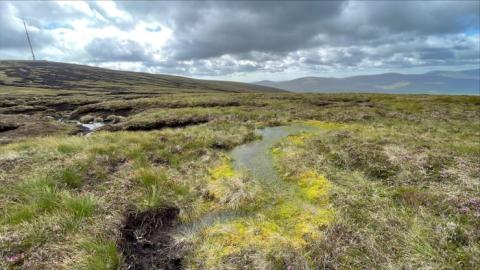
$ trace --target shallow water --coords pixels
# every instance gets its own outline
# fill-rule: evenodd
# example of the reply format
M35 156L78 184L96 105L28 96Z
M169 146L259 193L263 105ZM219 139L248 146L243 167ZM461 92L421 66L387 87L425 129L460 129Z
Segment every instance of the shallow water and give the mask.
M271 148L285 137L303 132L318 130L318 128L297 124L288 126L267 127L256 131L262 138L256 141L235 147L230 153L235 171L239 171L247 173L253 180L257 182L266 189L274 193L284 191L292 185L286 185L279 175L274 166ZM226 220L250 215L251 212L239 209L237 210L228 209L220 211L208 213L198 220L193 223L180 226L179 231L184 233L188 232L197 231L218 222L222 222ZM268 207L266 204L262 207Z
M276 183L281 183L281 179L274 167L271 148L277 143L287 136L297 134L306 131L313 131L314 127L297 124L293 125L287 126L268 127L257 130L257 133L262 136L262 139L248 144L241 145L233 149L230 155L233 161L234 169L238 171L245 171L262 184L270 187L275 186Z
M81 126L83 135L84 134L87 134L92 132L101 127L105 126L107 124L103 122L98 122L86 123L82 123L78 121L75 121L77 125Z
M92 122L94 123L82 124L81 123L82 127L83 127L89 130L90 131L92 131L101 127L105 125L105 123L101 122Z

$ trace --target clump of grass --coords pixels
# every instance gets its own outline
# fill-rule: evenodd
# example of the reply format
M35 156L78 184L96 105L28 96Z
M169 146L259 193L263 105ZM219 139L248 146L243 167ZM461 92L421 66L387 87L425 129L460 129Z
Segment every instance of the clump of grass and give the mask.
M85 252L85 256L82 259L77 266L78 269L87 270L103 270L118 269L121 265L122 261L122 257L118 254L117 248L114 242L110 241L101 240L95 239L84 239L79 243L79 247Z
M333 183L331 190L332 203L337 210L337 217L323 239L310 248L315 255L317 265L336 268L378 267L378 265L394 265L414 267L442 267L446 265L453 269L470 268L477 264L474 254L479 251L472 247L472 241L476 236L465 233L472 224L470 219L459 221L458 210L454 210L445 197L455 195L438 190L438 186L451 187L454 174L450 174L450 178L440 177L440 181L431 181L428 173L422 174L424 165L432 163L432 172L441 172L452 166L452 162L447 159L441 162L430 162L428 157L432 150L418 151L418 144L398 144L405 142L411 143L414 138L398 139L403 135L380 128L356 126L348 130L347 137L335 130L317 135L300 148L309 149L301 154L295 154L296 159L280 155L275 156L288 162L286 168L298 168L306 165L295 161L300 160L322 169ZM434 233L440 227L445 227L445 234ZM397 153L393 154L390 150L394 142ZM387 247L395 246L396 250L392 253ZM435 155L440 161L442 155L435 151ZM436 183L434 188L428 185L432 182ZM410 179L416 174L418 178Z
M77 169L70 167L66 167L68 168L61 169L58 173L59 180L63 183L69 188L77 188L81 186L83 182L83 177Z
M353 170L360 170L372 179L376 180L389 181L391 182L400 170L399 165L392 161L387 155L382 146L370 143L356 144L358 143L352 144L351 140L348 141L339 137L340 142L343 148L339 151L331 151L328 149L323 147L322 151L327 151L328 159L339 168Z
M209 170L209 174L206 195L207 201L212 200L220 205L214 207L220 208L239 209L253 207L263 199L258 196L262 196L262 188L258 185L255 182L247 173L241 172L236 172L233 167L231 161L228 157L221 157L218 165Z
M141 208L160 208L169 205L173 205L184 200L188 200L190 194L190 190L188 187L169 178L164 170L160 168L142 168L137 171L137 181L139 181L142 187L142 193L139 198Z
M64 209L69 213L76 219L83 219L92 216L97 208L98 202L93 196L84 195L82 196L73 196L68 194L64 196L62 203Z

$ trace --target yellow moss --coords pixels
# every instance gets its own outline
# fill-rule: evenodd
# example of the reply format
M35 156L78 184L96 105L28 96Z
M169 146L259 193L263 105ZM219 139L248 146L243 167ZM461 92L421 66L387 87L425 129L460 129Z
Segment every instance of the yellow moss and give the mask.
M266 208L259 211L254 217L240 218L223 223L220 223L206 229L202 234L202 238L196 251L196 257L204 259L208 268L218 268L224 260L232 256L242 256L242 251L255 250L260 253L266 254L270 251L280 248L288 250L303 250L310 242L320 240L323 236L323 227L329 224L333 219L333 212L327 208L315 207L305 203L297 198L292 198L275 206Z
M326 122L314 120L310 120L303 122L303 123L307 125L316 127L324 129L332 129L341 128L345 126L344 124L338 123Z
M272 154L274 155L278 155L282 153L282 151L279 147L276 147L272 148Z
M234 176L235 174L233 167L230 160L226 158L223 158L220 165L210 170L209 171L211 179L211 180L216 181L221 179L230 178Z
M297 146L302 146L304 145L306 140L313 136L311 133L300 133L302 134L288 136L287 139L290 142Z
M219 200L225 197L229 190L227 186L224 181L230 181L236 174L229 158L228 157L224 157L220 160L220 164L212 169L209 170L209 175L207 187L209 191L213 197ZM218 205L213 205L212 204L213 208L217 208Z
M300 186L304 194L308 200L313 201L319 202L323 200L323 202L327 203L327 198L328 192L331 187L331 183L322 175L320 175L313 171L308 171L299 175L298 180Z

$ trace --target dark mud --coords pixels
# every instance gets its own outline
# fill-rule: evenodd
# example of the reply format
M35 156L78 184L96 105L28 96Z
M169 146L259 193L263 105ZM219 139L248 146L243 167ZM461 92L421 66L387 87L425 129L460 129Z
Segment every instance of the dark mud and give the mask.
M142 123L123 123L116 125L109 125L101 128L102 130L115 131L145 131L161 129L166 128L178 128L201 124L206 123L210 121L210 117L192 117L194 118L161 120L161 121Z
M310 104L321 107L330 105L335 104L337 103L335 102L320 100L313 100L309 102L311 103Z
M17 128L21 126L19 124L7 123L0 123L0 132L4 132L17 129Z
M118 108L94 108L95 104L92 105L94 106L89 106L81 107L74 111L72 113L69 118L73 120L78 119L82 116L89 114L94 114L98 116L105 117L106 117L113 114L115 115L124 116L128 116L133 110L133 108L129 106L128 107Z
M48 109L46 106L25 106L21 105L19 106L12 106L5 108L0 109L0 112L3 114L31 114L44 111Z
M183 269L182 264L182 256L181 247L176 245L171 235L173 231L179 224L178 217L179 209L171 206L171 208L150 210L141 213L133 212L127 213L124 225L121 231L122 238L119 243L119 247L123 253L127 269L135 270L152 269L161 269L170 270Z

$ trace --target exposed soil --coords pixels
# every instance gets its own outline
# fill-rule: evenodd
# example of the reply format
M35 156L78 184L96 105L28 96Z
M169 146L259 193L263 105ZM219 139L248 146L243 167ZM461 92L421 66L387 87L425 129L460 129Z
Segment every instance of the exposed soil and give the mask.
M320 100L313 100L309 102L312 103L310 104L321 107L323 106L327 106L330 105L335 104L335 102Z
M11 106L7 108L1 109L0 110L2 114L32 114L37 112L44 111L48 108L44 106L25 106L19 105L21 106Z
M19 124L5 123L1 123L0 121L0 132L3 132L12 130L16 129L20 126Z
M68 134L78 132L77 128L73 125L56 121L52 118L44 117L40 115L14 114L0 114L0 144L3 144L29 137L42 136L57 134Z
M181 248L175 244L171 236L171 232L179 223L178 219L179 209L174 207L163 209L150 210L141 213L131 212L127 213L124 225L121 230L122 238L119 243L119 247L124 255L127 269L137 270L148 269L164 269L169 270L182 269L182 256Z
M172 119L162 120L154 122L128 123L128 122L115 125L108 125L101 128L102 130L115 131L127 130L128 131L144 131L160 129L167 128L177 128L184 127L206 123L212 120L208 117L199 116L195 117L183 119Z
M49 105L48 107L57 111L70 111L75 109L79 106L84 104L77 104L63 103L59 103L57 104Z
M72 113L69 118L72 119L78 119L82 116L89 114L94 114L98 116L105 117L106 117L112 114L122 116L127 116L132 112L133 108L129 106L130 107L118 108L111 108L107 109L101 108L96 108L92 106L93 107L87 107L89 108L84 107L79 110L78 109L73 112Z
M194 117L196 118L186 119L181 119L173 121L164 121L152 123L149 123L145 125L135 125L129 126L125 129L131 131L145 130L149 130L160 129L170 127L170 128L183 127L205 123L209 121L209 119L208 118L198 117Z

